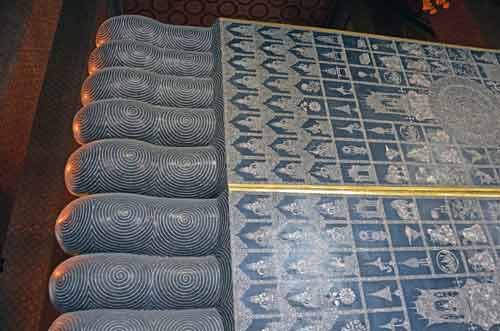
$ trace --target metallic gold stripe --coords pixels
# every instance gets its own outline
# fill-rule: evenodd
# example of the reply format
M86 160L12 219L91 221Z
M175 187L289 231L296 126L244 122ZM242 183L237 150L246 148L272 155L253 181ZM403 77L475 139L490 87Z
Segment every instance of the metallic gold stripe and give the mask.
M394 37L390 37L381 35L366 33L360 33L354 32L335 29L289 24L270 22L265 22L253 20L238 19L228 18L220 18L219 20L223 22L232 22L248 24L254 24L287 28L303 29L306 30L330 33L341 33L347 35L362 37L370 37L387 40L396 41L404 41L416 43L420 44L444 46L455 48L466 48L471 50L486 51L500 52L500 50L496 49L483 48L471 46L453 44L433 42L406 38Z
M434 197L457 197L480 198L500 198L500 189L496 188L472 187L455 187L437 186L433 187L417 186L379 186L357 185L312 185L290 184L243 184L229 183L228 186L230 192L276 192L306 194L352 195L387 196L411 196Z

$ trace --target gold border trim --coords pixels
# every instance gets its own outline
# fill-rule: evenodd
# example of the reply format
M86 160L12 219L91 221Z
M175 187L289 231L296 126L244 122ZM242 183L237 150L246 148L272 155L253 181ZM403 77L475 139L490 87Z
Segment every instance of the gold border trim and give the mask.
M390 196L411 196L434 197L459 197L482 198L500 198L500 189L496 188L472 187L454 187L438 186L434 187L416 186L383 186L353 185L323 185L289 184L242 184L228 183L229 192L277 192L288 193L311 194L346 195Z
M500 49L496 49L484 48L472 46L426 41L414 39L397 37L391 37L382 35L367 33L363 33L347 31L336 29L317 27L290 24L271 22L260 21L254 20L240 19L236 19L230 18L222 17L218 19L223 22L231 22L263 25L287 28L296 28L320 32L324 32L331 33L331 32L354 36L363 37L370 37L387 40L396 41L404 41L416 43L420 44L444 46L455 48L466 48L471 50L484 51L494 52L499 53Z

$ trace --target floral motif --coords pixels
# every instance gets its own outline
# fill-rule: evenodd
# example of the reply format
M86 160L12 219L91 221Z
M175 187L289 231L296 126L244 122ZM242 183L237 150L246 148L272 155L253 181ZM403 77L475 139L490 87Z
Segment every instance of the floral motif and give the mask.
M350 288L339 288L333 287L326 296L330 303L334 305L334 306L347 305L351 305L355 303L357 297L355 292Z
M368 330L364 323L359 320L348 321L343 327L342 325L341 331L366 331Z

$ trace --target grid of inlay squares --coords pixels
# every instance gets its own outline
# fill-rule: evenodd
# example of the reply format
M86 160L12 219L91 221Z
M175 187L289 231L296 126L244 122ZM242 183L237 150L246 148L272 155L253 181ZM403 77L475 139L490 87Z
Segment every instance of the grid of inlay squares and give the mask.
M343 197L330 195L232 192L230 196L232 259L235 302L236 330L333 330L337 331L432 330L476 331L487 330L500 323L497 304L500 296L500 286L495 272L500 240L500 200L451 199L384 197Z
M224 47L223 54L226 123L227 157L230 182L246 182L261 183L270 182L323 184L340 183L439 185L500 185L500 146L476 146L459 143L439 126L435 120L428 118L429 89L435 80L448 76L466 77L488 87L492 92L500 94L500 54L374 38L367 38L331 33L226 22L222 34Z

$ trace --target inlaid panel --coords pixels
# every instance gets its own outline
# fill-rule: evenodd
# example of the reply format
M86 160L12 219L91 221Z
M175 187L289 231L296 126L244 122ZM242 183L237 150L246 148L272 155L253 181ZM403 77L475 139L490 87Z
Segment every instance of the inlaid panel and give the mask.
M500 317L497 312L500 289L497 260L500 247L500 200L483 199L355 196L279 193L233 192L230 196L231 238L236 330L339 330L343 331L392 330L426 330L430 331L453 330L495 330L500 324Z
M353 184L411 185L500 186L500 115L500 53L432 44L424 44L371 36L362 36L317 30L222 20L222 34L226 129L226 145L229 179L231 183Z
M330 30L237 21L222 18L213 28L174 27L135 15L109 19L100 27L81 96L83 106L73 121L74 137L83 145L70 156L65 171L67 189L80 197L65 208L56 220L55 233L62 250L75 255L56 267L49 282L50 300L64 314L52 325L54 329L96 330L105 327L256 331L385 331L500 331L500 316L497 312L500 295L500 118L500 52L344 33Z

